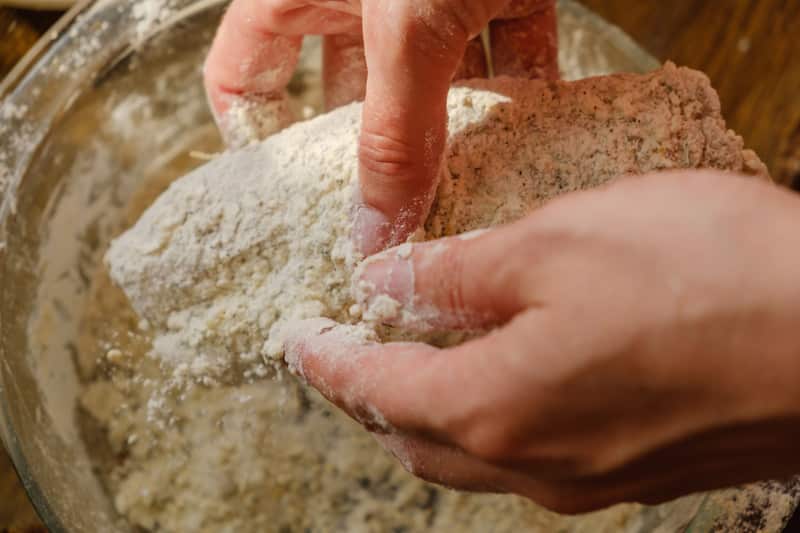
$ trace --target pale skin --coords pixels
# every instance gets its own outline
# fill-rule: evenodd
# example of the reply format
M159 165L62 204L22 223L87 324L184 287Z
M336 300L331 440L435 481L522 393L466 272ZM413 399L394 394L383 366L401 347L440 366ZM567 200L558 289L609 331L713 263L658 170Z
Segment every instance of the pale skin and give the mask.
M492 330L487 335L446 350L422 344L373 344L352 341L337 324L322 320L299 324L285 348L291 368L366 427L415 474L427 480L466 490L517 493L560 512L585 512L628 500L655 504L692 492L763 479L781 479L800 473L800 367L799 198L764 181L707 171L684 171L624 179L602 189L564 196L517 223L475 236L415 245L410 255L390 249L371 258L358 275L374 287L362 294L363 305L384 294L427 316L425 327ZM367 253L399 243L426 212L441 151L447 85L463 64L469 40L496 15L531 17L542 12L539 1L533 11L513 12L520 5L494 1L240 1L232 6L209 59L206 78L212 103L223 113L225 96L246 96L248 78L225 77L226 64L281 28L295 36L331 28L347 36L364 28L368 72L361 153L361 203L356 239ZM408 47L409 37L429 30L438 23L436 55ZM427 150L416 144L421 131L435 131ZM396 25L378 24L391 5ZM457 31L441 33L458 13ZM381 113L375 103L388 100L391 104ZM291 25L286 10L300 21Z
M292 77L303 34L325 34L325 88L329 106L365 98L360 145L360 196L356 218L356 242L367 255L402 242L414 231L430 208L446 135L446 96L453 78L485 76L482 52L475 38L492 21L495 74L551 78L558 77L555 34L555 0L259 0L235 0L226 13L206 62L205 80L210 102L217 117L222 117L235 98L276 98Z

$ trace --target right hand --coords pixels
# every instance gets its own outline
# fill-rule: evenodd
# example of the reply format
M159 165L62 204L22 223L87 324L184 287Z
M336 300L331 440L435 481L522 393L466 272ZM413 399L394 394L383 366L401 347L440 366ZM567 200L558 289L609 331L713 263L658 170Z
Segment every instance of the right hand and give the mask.
M463 489L518 493L560 512L585 512L628 501L659 503L693 492L800 474L800 341L796 319L800 314L800 236L800 197L759 180L708 171L682 171L623 180L597 190L565 195L518 222L468 238L456 237L413 245L410 253L390 249L367 260L358 275L362 306L390 297L403 306L390 323L409 331L494 329L487 335L444 350L420 343L371 343L347 334L347 327L323 319L295 325L285 346L288 366L372 431L413 473L425 479Z
M233 104L247 102L262 105L281 99L295 67L304 34L325 34L324 73L326 97L329 108L365 97L360 144L360 196L356 219L356 243L366 256L407 239L427 215L434 193L447 132L446 97L453 77L478 77L487 75L482 49L476 38L491 19L494 73L525 77L558 78L555 0L234 0L222 21L206 64L205 81L212 108L225 135L227 114Z

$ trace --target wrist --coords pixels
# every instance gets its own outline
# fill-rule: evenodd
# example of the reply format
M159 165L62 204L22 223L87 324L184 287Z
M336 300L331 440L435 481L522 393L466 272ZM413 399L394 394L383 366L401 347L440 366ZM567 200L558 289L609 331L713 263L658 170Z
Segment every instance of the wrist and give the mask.
M743 393L752 411L761 411L763 416L775 418L800 418L800 197L781 189L769 188L761 202L754 201L752 211L759 211L758 219L748 221L748 228L744 241L752 282L742 288L752 290L752 298L742 292L739 297L750 302L751 307L739 324L739 331L730 332L733 343L742 345L744 349L738 359L743 363L741 387L748 386Z
M771 245L772 252L770 257L777 271L774 277L776 306L776 340L770 351L775 350L774 360L776 367L776 383L781 400L782 414L797 419L800 415L800 196L781 190L780 197L775 206L775 227L763 229L764 237Z

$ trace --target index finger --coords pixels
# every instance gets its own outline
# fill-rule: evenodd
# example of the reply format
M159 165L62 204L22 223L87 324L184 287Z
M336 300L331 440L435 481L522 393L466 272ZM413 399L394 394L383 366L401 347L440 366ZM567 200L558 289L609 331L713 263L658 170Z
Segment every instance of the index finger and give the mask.
M439 350L425 344L411 343L381 344L366 336L355 326L342 325L328 319L314 319L298 322L284 333L285 357L290 371L305 380L329 400L344 410L354 419L374 432L387 433L396 429L427 428L431 425L424 418L425 408L432 400L432 364L439 354Z
M401 242L417 229L430 208L438 176L447 134L447 97L452 79L458 68L470 39L476 36L495 13L496 2L486 0L457 3L393 0L363 3L365 49L368 71L359 153L359 169L361 200L356 218L355 241L366 256Z
M483 391L498 391L499 396L509 391L508 374L519 370L508 367L520 364L521 358L504 356L531 351L531 347L518 345L513 329L526 326L513 323L505 328L452 348L441 349L422 343L379 343L360 334L358 326L348 326L324 319L299 322L287 333L284 348L289 368L357 421L375 432L387 433L397 431L429 437L439 442L456 445L470 452L471 445L482 438L481 415L496 408L496 398L489 398Z

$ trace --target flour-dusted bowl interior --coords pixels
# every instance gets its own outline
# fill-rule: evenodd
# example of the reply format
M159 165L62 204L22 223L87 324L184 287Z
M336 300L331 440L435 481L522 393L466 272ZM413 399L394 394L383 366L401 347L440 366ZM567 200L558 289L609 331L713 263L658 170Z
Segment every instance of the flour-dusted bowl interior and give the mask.
M78 395L87 377L78 370L88 367L77 337L91 282L109 242L126 224L126 207L147 183L176 177L203 163L203 154L220 149L220 142L205 100L201 80L201 64L226 3L218 1L167 0L129 1L102 1L77 5L57 26L58 36L47 36L0 87L0 163L0 435L35 505L47 526L54 531L123 531L131 529L100 480L77 413ZM560 2L561 64L568 79L617 71L648 71L658 64L622 33L570 0ZM657 524L665 531L706 531L721 520L736 520L750 501L765 508L771 524L780 525L795 505L795 498L777 484L732 497L732 492L693 496L659 508L638 508L618 526L629 531L651 531ZM310 39L303 64L289 90L317 112L320 106L315 42ZM563 529L594 532L595 517L564 520Z

